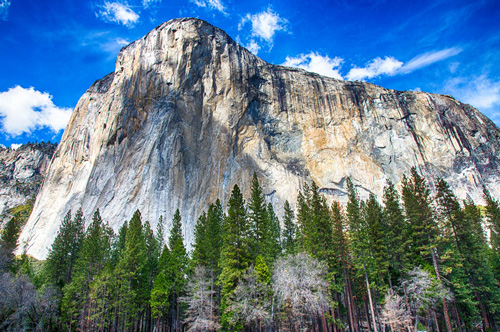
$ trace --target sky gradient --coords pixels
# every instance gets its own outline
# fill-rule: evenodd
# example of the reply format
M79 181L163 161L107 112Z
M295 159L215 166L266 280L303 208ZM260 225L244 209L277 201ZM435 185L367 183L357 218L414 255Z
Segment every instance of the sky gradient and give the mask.
M270 63L298 67L336 78L367 81L388 88L399 90L416 90L450 95L479 109L499 126L500 122L500 0L482 1L394 1L372 0L307 1L165 0L94 1L44 0L0 0L0 144L10 147L21 143L48 140L57 143L78 100L94 81L113 71L115 60L120 48L141 37L163 22L180 17L195 17L203 19L224 30L233 38L252 52Z

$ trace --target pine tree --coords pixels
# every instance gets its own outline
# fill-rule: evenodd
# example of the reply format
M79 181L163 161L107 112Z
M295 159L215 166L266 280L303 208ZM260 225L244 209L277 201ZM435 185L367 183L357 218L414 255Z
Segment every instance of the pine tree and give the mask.
M283 246L283 250L285 255L294 254L296 253L296 226L294 220L294 213L288 201L285 201L284 208L283 232L282 236Z
M126 230L126 234L124 246L120 259L115 269L116 285L119 296L116 305L118 315L122 318L120 322L122 328L126 328L131 329L139 323L139 316L147 300L147 280L146 261L147 257L146 246L140 212L137 210L130 221Z
M303 250L308 253L313 257L325 263L328 268L328 279L334 284L334 274L338 269L339 263L336 257L335 249L333 246L333 233L331 215L325 199L321 194L317 185L313 182L310 188L305 185L304 193L299 194L299 200L298 204L299 208L298 215L299 226L302 239ZM322 313L321 320L323 329L327 329L326 317Z
M90 323L90 318L93 314L91 308L91 300L89 296L91 285L108 264L111 256L111 244L114 235L112 230L107 224L102 221L98 209L94 214L92 221L86 231L82 242L79 256L75 263L74 276L70 284L66 285L63 289L62 311L69 330L76 329L78 325L77 319L80 315L81 328Z
M60 226L59 232L54 241L49 252L47 259L44 266L44 273L47 283L57 285L62 288L64 285L68 284L71 280L73 268L78 256L84 233L84 225L81 208L72 220L71 216L71 211L68 212Z
M221 322L224 331L231 330L235 331L240 330L243 326L230 326L231 318L233 314L228 308L228 301L243 274L249 267L251 262L250 241L252 235L247 218L243 197L238 186L234 185L228 204L227 211L227 215L223 223L223 230L222 234L223 242L221 253L221 262L220 260L221 272L219 282L222 288L221 313L222 311Z
M332 242L336 261L340 263L332 270L332 288L334 300L338 304L332 311L334 322L336 326L342 328L341 311L341 304L342 302L341 295L344 291L344 303L347 313L347 320L352 331L358 331L359 326L357 318L353 292L352 281L351 262L349 248L349 243L347 234L345 218L341 209L340 203L334 201L331 208L332 228Z
M490 255L491 259L491 264L497 276L500 276L500 203L492 197L489 191L484 186L483 191L483 195L486 202L485 213L487 225L490 231L490 241L493 253Z
M262 254L268 264L272 266L277 258L282 252L281 239L281 231L280 222L274 211L272 204L268 203L267 205L266 214L268 230L264 243L264 248L262 248Z
M402 278L404 272L408 270L410 264L406 248L408 247L411 240L408 235L408 229L400 202L400 197L394 185L391 181L388 181L386 186L384 189L384 195L383 202L385 206L383 210L383 218L387 224L386 226L385 233L388 262L390 270L389 277L389 284L392 285L392 278L398 279Z
M186 249L184 245L184 239L182 233L182 226L180 213L178 209L177 209L174 215L169 237L170 257L166 270L167 280L172 281L172 300L171 313L173 318L171 323L177 332L180 328L181 321L180 312L180 300L186 284L186 277L188 265L189 263Z
M159 272L155 279L151 295L150 303L152 310L152 316L155 321L156 330L161 331L166 331L166 323L168 319L168 314L171 303L170 298L172 294L173 281L168 272L168 267L170 260L170 252L167 246L165 244L159 259Z
M368 246L369 254L366 258L366 264L370 274L371 274L370 279L374 282L377 290L381 293L385 293L386 292L384 279L388 280L387 272L389 267L388 263L388 250L385 233L388 228L386 221L383 217L383 213L382 208L373 194L370 194L369 200L367 202L364 206L364 217L366 220L366 225L368 228Z
M6 224L1 234L0 239L0 271L8 269L12 267L14 260L14 252L18 244L18 240L21 229L21 220L16 217L12 217Z
M374 219L378 219L381 213L373 198L365 205L359 198L358 194L350 178L348 178L347 183L348 193L347 218L349 229L350 247L352 255L352 262L355 268L356 276L359 280L364 279L366 292L368 299L364 295L365 306L369 303L373 325L373 329L377 332L377 325L375 319L375 311L373 295L374 275L377 276L377 270L373 271L376 264L372 259L371 252L371 246L376 242L375 238L378 237L378 231L372 232L373 225L380 222L370 220L372 212ZM368 210L367 205L372 205Z
M465 209L462 210L458 201L446 182L440 178L437 183L437 191L438 213L444 224L445 236L448 236L449 242L450 250L455 253L454 258L460 263L453 267L457 270L463 269L468 282L461 287L456 287L459 291L465 287L471 289L478 306L483 321L484 329L490 329L490 323L485 305L494 295L489 291L493 285L493 275L487 263L487 246L481 223L481 215L479 210L470 199L465 204Z
M269 232L269 226L268 224L269 220L267 217L265 199L257 177L256 173L253 174L251 189L251 196L248 205L248 218L251 225L251 228L253 239L251 243L251 252L253 260L257 255L262 254L262 250L267 247L265 246Z
M165 243L165 234L164 225L163 216L160 216L159 219L156 230L156 240L158 244L160 255Z
M409 225L409 235L412 240L410 247L412 250L412 259L415 265L432 266L436 275L437 281L442 282L441 271L438 260L439 255L437 251L439 230L432 207L432 200L430 196L430 191L424 178L419 175L415 167L412 167L410 179L403 177L403 187L402 194L406 218ZM443 298L442 302L445 321L448 332L452 332L452 329L448 307L446 300Z
M216 203L210 205L207 213L203 213L199 218L195 227L194 235L195 237L193 255L193 265L198 266L200 265L206 267L210 274L214 274L214 280L219 276L219 262L222 243L222 223L224 217L222 207L219 200L217 199Z

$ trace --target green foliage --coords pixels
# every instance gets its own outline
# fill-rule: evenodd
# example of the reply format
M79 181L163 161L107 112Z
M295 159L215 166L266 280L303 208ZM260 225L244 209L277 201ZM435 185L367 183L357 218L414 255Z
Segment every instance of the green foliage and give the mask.
M286 255L295 254L297 249L296 238L296 226L294 221L295 217L294 218L294 213L288 201L285 201L284 208L283 232L282 236L283 250Z
M58 234L53 243L44 266L45 270L44 272L46 280L48 284L54 284L61 288L70 282L72 276L73 268L78 257L84 234L84 225L81 208L79 209L74 218L71 218L71 211L68 212L61 224Z
M255 266L255 272L257 276L257 280L262 283L267 284L269 284L271 280L271 275L263 257L260 255L256 257Z
M281 253L282 252L281 239L281 231L280 222L274 211L272 204L268 202L266 212L267 224L268 230L265 238L264 239L264 247L262 248L262 252L263 256L268 264L272 265Z
M209 272L214 275L214 278L217 278L220 272L219 265L218 263L220 258L222 243L222 225L224 217L223 210L220 201L217 199L216 203L210 205L207 213L203 213L198 219L194 233L195 240L194 241L192 259L194 266L203 266L207 268Z
M86 317L91 316L90 307L93 299L89 296L91 288L94 287L95 280L105 268L110 268L109 264L111 256L111 245L114 235L112 229L106 224L102 220L98 209L94 214L92 221L86 231L77 260L76 261L72 281L63 288L62 310L65 321L68 327L77 326L78 317L81 313Z
M252 260L250 244L253 236L248 221L243 197L238 186L234 185L228 204L226 218L224 219L222 237L223 241L220 264L221 268L221 274L219 280L222 291L221 312L222 310L221 322L224 330L230 329L230 318L232 315L231 311L227 310L227 302L243 274L249 267Z
M253 260L258 255L263 253L266 248L266 241L269 234L269 220L266 209L265 199L257 177L256 173L253 174L251 189L251 196L248 205L248 219L250 223L250 230L251 230L253 239L250 243L251 247L251 253Z

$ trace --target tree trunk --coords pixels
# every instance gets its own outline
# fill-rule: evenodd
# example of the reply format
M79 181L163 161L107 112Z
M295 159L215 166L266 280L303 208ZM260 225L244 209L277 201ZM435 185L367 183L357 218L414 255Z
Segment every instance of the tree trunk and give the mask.
M442 300L442 301L445 320L447 328L447 332L452 332L452 328L448 309L447 304L445 299ZM437 258L435 251L435 248L431 247L431 253L434 267L437 279L441 282L442 282L439 269L438 267ZM429 236L429 240L430 242L430 238Z
M363 266L365 274L365 279L368 292L369 302L372 315L373 328L374 332L378 332L375 314L373 303L369 281L366 268L365 263L363 263Z
M437 318L436 312L433 310L432 309L433 317L436 325L436 329L437 331L435 332L441 332L439 326L439 322Z

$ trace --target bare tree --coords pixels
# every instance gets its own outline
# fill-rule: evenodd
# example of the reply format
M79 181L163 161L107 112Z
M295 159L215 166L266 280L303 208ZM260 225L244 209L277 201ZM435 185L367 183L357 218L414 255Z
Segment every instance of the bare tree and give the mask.
M252 325L257 326L260 330L271 321L271 305L272 291L269 285L259 280L258 276L253 266L245 272L245 273L230 298L228 310L233 312L231 318L232 322L231 323L235 325L240 322L251 328Z
M386 293L385 302L382 312L381 318L383 323L389 325L393 332L399 331L403 331L411 328L412 323L411 314L406 306L405 300L391 289Z
M415 322L415 326L418 322L418 318L424 313L432 313L436 321L436 305L438 302L449 301L453 300L453 295L450 290L445 287L437 278L433 277L425 270L420 267L417 267L408 273L408 279L403 281L402 286L405 287L409 298L410 306Z
M57 289L51 287L47 287L39 294L34 286L26 276L22 276L16 277L8 273L4 273L0 278L0 329L11 331L24 331L28 330L35 331L48 331L56 329L58 309L59 293Z
M214 286L212 282L209 274L206 268L202 266L199 266L195 268L194 274L187 286L187 296L180 299L187 304L186 317L185 321L188 325L188 332L201 331L214 331L220 328L219 318L217 314L218 304L216 303Z
M298 329L302 326L306 325L309 318L318 318L327 311L331 302L330 296L328 290L329 284L326 279L326 267L322 263L305 253L300 253L281 258L277 261L273 273L274 291L276 295L278 303L284 311L288 318L292 328Z

